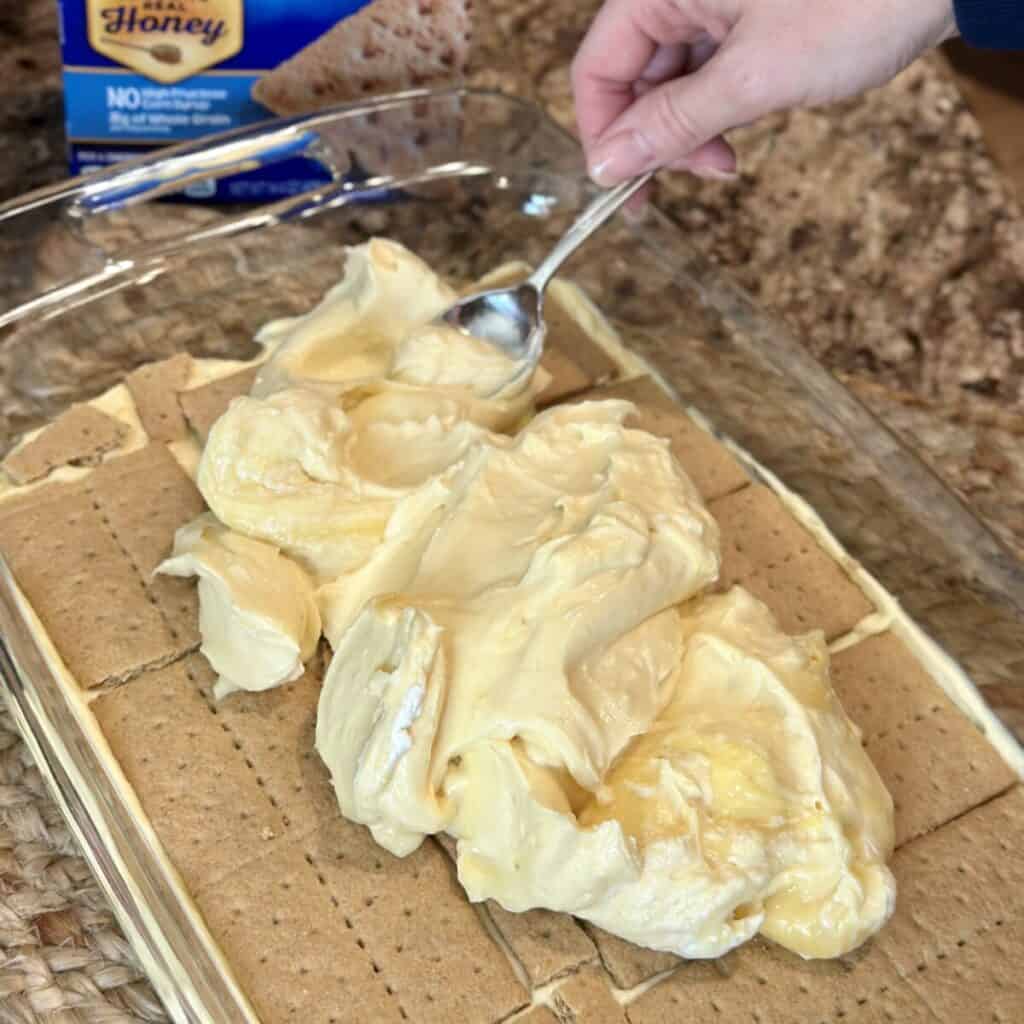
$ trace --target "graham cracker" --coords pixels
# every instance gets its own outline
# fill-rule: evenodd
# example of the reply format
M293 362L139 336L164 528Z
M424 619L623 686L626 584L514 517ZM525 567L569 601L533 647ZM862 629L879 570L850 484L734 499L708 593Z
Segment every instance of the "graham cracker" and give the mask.
M541 909L515 913L506 910L493 900L484 904L492 922L506 941L527 974L532 985L539 986L597 960L597 949L583 928L569 915Z
M308 112L343 101L434 84L460 77L466 66L471 35L468 0L374 0L367 7L338 24L257 81L251 92L254 98L279 116Z
M601 399L620 399L629 401L637 405L637 412L629 421L630 425L670 441L671 450L705 501L709 502L741 489L750 483L750 479L728 448L701 427L677 405L651 377L641 377L605 385L580 396L578 400Z
M829 641L845 633L875 609L869 600L807 530L796 521L779 498L766 486L753 485L708 503L721 531L722 559L720 586L725 589L739 582L770 608L784 631L798 635L820 627Z
M540 986L595 960L597 956L597 949L582 925L569 915L540 909L516 913L507 911L493 900L486 900L481 908L514 955L533 986ZM434 837L456 870L457 848L456 840L444 832Z
M681 958L673 954L638 946L588 923L585 928L598 949L602 965L619 988L630 989L682 962Z
M902 909L876 939L902 975L909 978L940 966L942 962L954 958L981 934L1015 923L1024 925L1024 858L1020 854L1020 838L1024 833L1024 788L1019 785L930 834L908 844L898 851L892 862Z
M837 692L849 714L864 732L864 746L894 799L897 846L930 831L1006 789L1016 780L1012 770L983 736L955 706L921 666L900 639L889 633L866 639L836 654L832 660L832 675Z
M188 427L178 401L178 394L187 384L193 361L185 352L171 358L139 367L127 376L125 383L132 396L139 417L145 431L151 440L166 442L182 439L188 436Z
M225 955L236 978L264 1024L291 1021L307 1024L356 1024L406 1021L399 995L390 993L388 983L344 915L308 860L301 840L273 845L267 856L253 864L245 865L196 895L196 902L212 935Z
M544 319L547 326L547 333L541 364L551 375L552 380L537 399L537 408L545 408L606 382L620 375L620 367L583 327L573 314L572 307L559 292L556 286L547 291L544 302ZM514 278L520 276L517 267L509 269L509 277Z
M588 967L573 975L560 985L554 998L554 1003L560 1016L585 1024L629 1024L625 1009L614 997L603 972L593 967Z
M148 596L138 571L84 482L72 485L45 485L12 503L0 505L0 551L72 675L86 689L132 676L147 665L164 662L180 654L183 649Z
M927 715L940 708L943 692L902 641L892 631L865 638L830 657L830 675L834 688L846 711L867 738L888 731L896 724L910 718Z
M555 1015L550 1008L544 1005L538 1005L530 1009L521 1015L514 1018L516 1024L564 1024L564 1021L560 1021Z
M446 833L439 833L434 836L435 840L448 856L454 867L457 861L457 840Z
M234 398L249 393L258 372L257 367L251 367L236 373L218 378L204 385L182 391L178 397L183 414L189 425L199 436L205 442L212 426L226 410Z
M228 876L241 863L261 852L281 833L280 815L265 797L228 732L203 699L191 675L201 660L201 655L193 655L164 668L150 671L126 685L100 695L91 706L101 729L167 853L191 893L196 893Z
M566 354L558 349L546 346L539 365L550 375L550 382L537 397L536 403L539 408L545 408L555 404L572 395L577 394L591 386L593 382L583 369Z
M473 1024L489 1024L524 1006L529 1000L505 955L487 933L479 916L466 899L446 854L429 839L407 858L395 858L376 845L367 830L340 817L323 826L306 841L305 850L338 907L338 911L360 940L411 1020L451 1020Z
M957 950L950 967L940 962L941 970L930 969L907 976L907 983L925 1003L937 1009L940 1020L955 1024L973 1021L1013 1022L1021 1020L1024 1013L1024 974L1020 969L1024 959L1024 919L1018 914L973 937Z
M584 328L573 314L572 307L564 298L556 284L546 292L544 302L544 317L547 328L545 350L558 353L579 367L591 387L605 382L621 374L621 368Z
M170 631L183 650L199 643L197 591L194 580L153 574L158 565L171 554L176 530L203 512L206 506L198 490L163 443L153 443L135 452L106 462L88 477L87 484L89 491L139 573L149 594L156 602Z
M210 704L215 703L218 715L241 748L241 752L256 773L258 783L281 815L284 828L294 835L303 835L340 813L328 771L314 748L316 713L321 684L314 669L309 670L298 679L269 691L259 693L235 692L216 703L211 694L216 675L203 658L193 676Z
M73 406L58 417L35 437L7 456L3 462L3 467L15 484L21 485L40 479L59 467L67 465L89 465L97 463L104 454L117 448L126 434L126 427L111 417L89 405L82 404Z
M833 960L805 961L762 940L755 939L717 961L690 961L628 1006L630 1024L661 1024L665 1021L687 1020L707 1024L716 1021L756 1021L760 1024L805 1024L809 1022L835 1024L880 1024L885 1021L913 1024L935 1021L925 1003L906 985L882 953L870 946L856 963Z
M900 845L941 825L1003 790L1015 780L1013 772L955 707L945 701L938 711L866 742L865 748L893 796L896 815L896 844Z

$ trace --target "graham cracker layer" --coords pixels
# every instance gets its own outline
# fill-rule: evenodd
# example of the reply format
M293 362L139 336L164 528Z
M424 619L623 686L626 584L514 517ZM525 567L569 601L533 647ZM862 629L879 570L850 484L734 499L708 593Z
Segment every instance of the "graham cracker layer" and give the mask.
M225 877L282 833L281 815L262 790L231 735L202 696L194 679L203 657L195 654L170 666L146 673L128 685L103 694L91 705L105 737L177 871L191 893Z
M23 587L72 671L88 686L137 674L130 684L102 694L92 704L101 728L169 856L265 1024L289 1021L452 1020L493 1024L521 1011L530 1024L633 1024L673 1019L791 1021L971 1020L943 1009L977 1005L983 985L997 985L1007 1021L1022 1003L1014 980L993 961L1019 949L1022 916L1020 870L1005 864L1024 836L1024 810L1010 770L894 634L866 638L835 656L835 686L897 802L899 905L893 923L865 948L839 962L807 963L761 940L713 963L684 963L545 910L514 916L492 902L475 909L466 901L440 843L429 841L409 858L396 859L375 845L366 830L340 818L327 773L312 747L320 666L278 690L212 700L213 673L201 655L183 655L195 641L194 582L149 577L170 548L174 530L203 509L196 489L161 443L107 462L75 485L49 485L0 506L0 551L47 531L59 539L70 508L95 540L80 561L54 543L26 549L20 564L30 580L61 560L80 580L74 599L49 607L51 584ZM845 634L874 608L861 591L769 489L750 482L727 448L668 401L652 381L635 380L587 391L586 397L623 397L638 403L637 425L670 439L673 451L711 505L722 529L724 584L742 583L768 603L792 633L822 625L829 638ZM121 675L88 659L113 658L106 646L89 642L95 622L62 631L66 607L105 608L111 579L123 593L119 614L149 616L142 640L163 637L159 655L133 642L120 649ZM253 378L248 372L179 395L188 425L201 435ZM593 388L593 374L566 352L573 393ZM675 973L632 1001L612 989L629 990L679 964ZM534 1009L520 979L557 987ZM931 916L918 913L938 889L943 891ZM961 986L947 962L955 959L968 980ZM164 669L144 669L167 657L181 659ZM936 1013L931 992L948 992ZM82 567L99 558L102 574Z
M300 1022L312 1024L363 1024L370 1021L397 1022L408 1019L401 1004L367 954L353 928L348 927L328 888L320 883L300 841L275 846L261 862L261 871L246 869L236 871L211 889L198 894L196 901L210 931L230 963L232 970L263 1022Z
M210 707L215 707L220 721L226 727L271 803L280 813L284 827L295 834L304 834L340 813L328 771L314 749L316 712L321 686L317 675L310 670L297 680L263 693L236 692L218 702L214 701L212 691L215 675L203 658L195 671L195 678Z
M681 959L673 954L638 946L595 926L587 925L587 930L599 951L601 963L612 981L619 988L630 989L655 976L681 963Z
M398 860L376 846L367 830L339 817L313 834L306 848L320 876L412 1020L489 1022L501 1019L530 1001L504 953L489 936L476 910L468 903L446 855L433 840L425 841L414 854Z
M429 839L408 858L396 859L377 846L364 828L336 816L307 835L268 847L268 853L240 863L230 876L199 890L195 897L213 937L225 952L237 978L265 1020L360 1021L383 1019L452 1020L485 1023L512 1014L528 1002L529 994L518 982L509 961L487 933L475 909L465 900L443 851ZM324 970L332 973L326 985L317 984Z
M958 1024L975 1020L1005 1022L1019 1021L1024 1010L1024 984L1020 968L1024 954L1024 919L1019 912L975 936L962 946L957 942L955 957L948 968L943 961L942 969L918 972L908 977L908 984L925 1004L936 1008L940 1020Z
M553 1002L558 1017L572 1021L600 1022L600 1024L630 1024L624 1007L617 1001L609 988L604 972L588 966L566 980L558 989Z
M864 745L893 797L896 811L896 845L932 830L1008 788L1017 777L986 739L962 714L921 667L903 642L890 633L868 638L832 657L832 675L836 691L850 715L862 730Z
M178 397L183 414L189 425L205 443L210 429L216 421L225 411L235 397L248 394L255 380L258 371L254 366L236 373L219 378L204 385L181 392Z
M188 427L178 401L178 394L187 384L192 365L191 357L183 353L168 359L142 366L127 376L125 382L131 394L141 422L146 433L152 440L168 442L188 437Z
M890 732L869 739L864 743L867 751L893 796L896 813L896 841L898 845L929 831L1002 791L1016 779L1014 773L954 706L946 701L934 712L921 719L899 724Z
M661 1024L666 1021L691 1021L707 1024L714 1021L757 1021L761 1024L834 1024L880 1024L885 1021L913 1024L934 1020L927 1007L906 984L881 952L869 945L856 961L804 961L757 938L715 962L695 961L684 963L677 972L629 1005L630 1024Z
M784 631L797 635L820 627L829 641L847 632L875 609L867 597L797 520L770 489L761 485L753 485L708 503L721 529L722 552L721 585L726 588L740 582L773 611Z
M157 567L171 552L175 531L204 511L206 506L197 488L163 444L151 444L135 452L106 462L87 478L86 485L113 532L139 574L150 597L155 603L179 650L191 648L199 643L197 595L193 580L154 574Z
M515 1024L565 1024L555 1014L550 1008L545 1005L539 1005L533 1007L521 1015L515 1018Z
M942 706L945 695L901 640L892 633L883 633L867 638L833 655L830 663L832 683L846 710L854 719L867 739L888 732L898 723L932 713Z
M146 591L143 580L85 481L70 485L46 484L23 498L0 504L0 549L18 583L75 679L85 689L128 678L147 665L165 662L181 653L185 646L174 635Z
M509 912L493 901L488 901L485 908L494 926L507 942L533 986L539 986L597 960L598 956L596 947L580 924L568 915L540 909L519 913Z
M557 353L578 367L589 386L600 384L619 376L621 371L617 364L577 319L570 304L562 294L558 281L546 293L544 301L544 315L547 331L545 342L545 351ZM545 400L554 401L550 394L545 394Z
M509 912L492 900L488 900L479 907L491 926L498 932L514 958L518 967L534 987L544 985L597 959L597 949L582 925L569 915L538 909L517 913ZM456 841L449 835L442 833L436 837L438 844L447 854L455 871Z
M962 950L972 945L982 936L1005 928L1024 927L1024 859L1021 855L1020 837L1024 832L1024 787L1019 785L930 834L907 844L897 852L892 865L902 897L902 906L886 929L875 940L903 977L917 980L921 975L948 971ZM1020 981L1018 991L1024 991L1024 980Z
M583 391L594 384L593 380L588 376L581 366L574 362L571 356L553 347L546 346L545 351L540 361L540 365L550 375L551 380L538 397L538 407L545 407L555 404L567 397Z
M97 463L104 454L117 448L127 432L123 424L89 405L75 405L58 417L35 437L7 456L2 466L15 484L24 484L43 478L54 469L67 465L88 465Z

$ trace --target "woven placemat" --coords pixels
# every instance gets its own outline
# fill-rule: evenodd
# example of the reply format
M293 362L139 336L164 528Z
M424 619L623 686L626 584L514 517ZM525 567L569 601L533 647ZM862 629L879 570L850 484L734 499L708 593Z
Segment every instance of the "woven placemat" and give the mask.
M117 1024L168 1019L117 924L102 892L81 856L28 751L5 709L0 710L0 1024Z

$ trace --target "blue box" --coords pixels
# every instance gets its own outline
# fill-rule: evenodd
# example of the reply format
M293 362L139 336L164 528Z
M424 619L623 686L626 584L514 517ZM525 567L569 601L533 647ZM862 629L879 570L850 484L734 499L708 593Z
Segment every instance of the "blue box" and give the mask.
M252 87L259 78L367 4L368 0L60 0L61 34L68 156L71 174L86 173L161 146L257 122L274 115L252 98ZM326 180L325 172L311 160L288 160L248 174L188 186L184 192L190 199L221 202L266 200L306 190Z

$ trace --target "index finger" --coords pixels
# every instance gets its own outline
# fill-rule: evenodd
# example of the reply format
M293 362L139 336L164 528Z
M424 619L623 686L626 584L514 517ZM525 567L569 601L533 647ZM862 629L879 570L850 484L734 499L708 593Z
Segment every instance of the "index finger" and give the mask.
M633 97L632 86L654 54L657 44L651 37L636 28L628 0L607 0L598 13L580 46L572 66L572 81L575 100L577 122L584 147L597 138L631 104Z
M578 127L585 148L599 137L634 101L633 84L639 79L660 46L688 42L712 27L698 23L685 9L686 3L674 0L606 0L589 29L573 62L572 77Z

